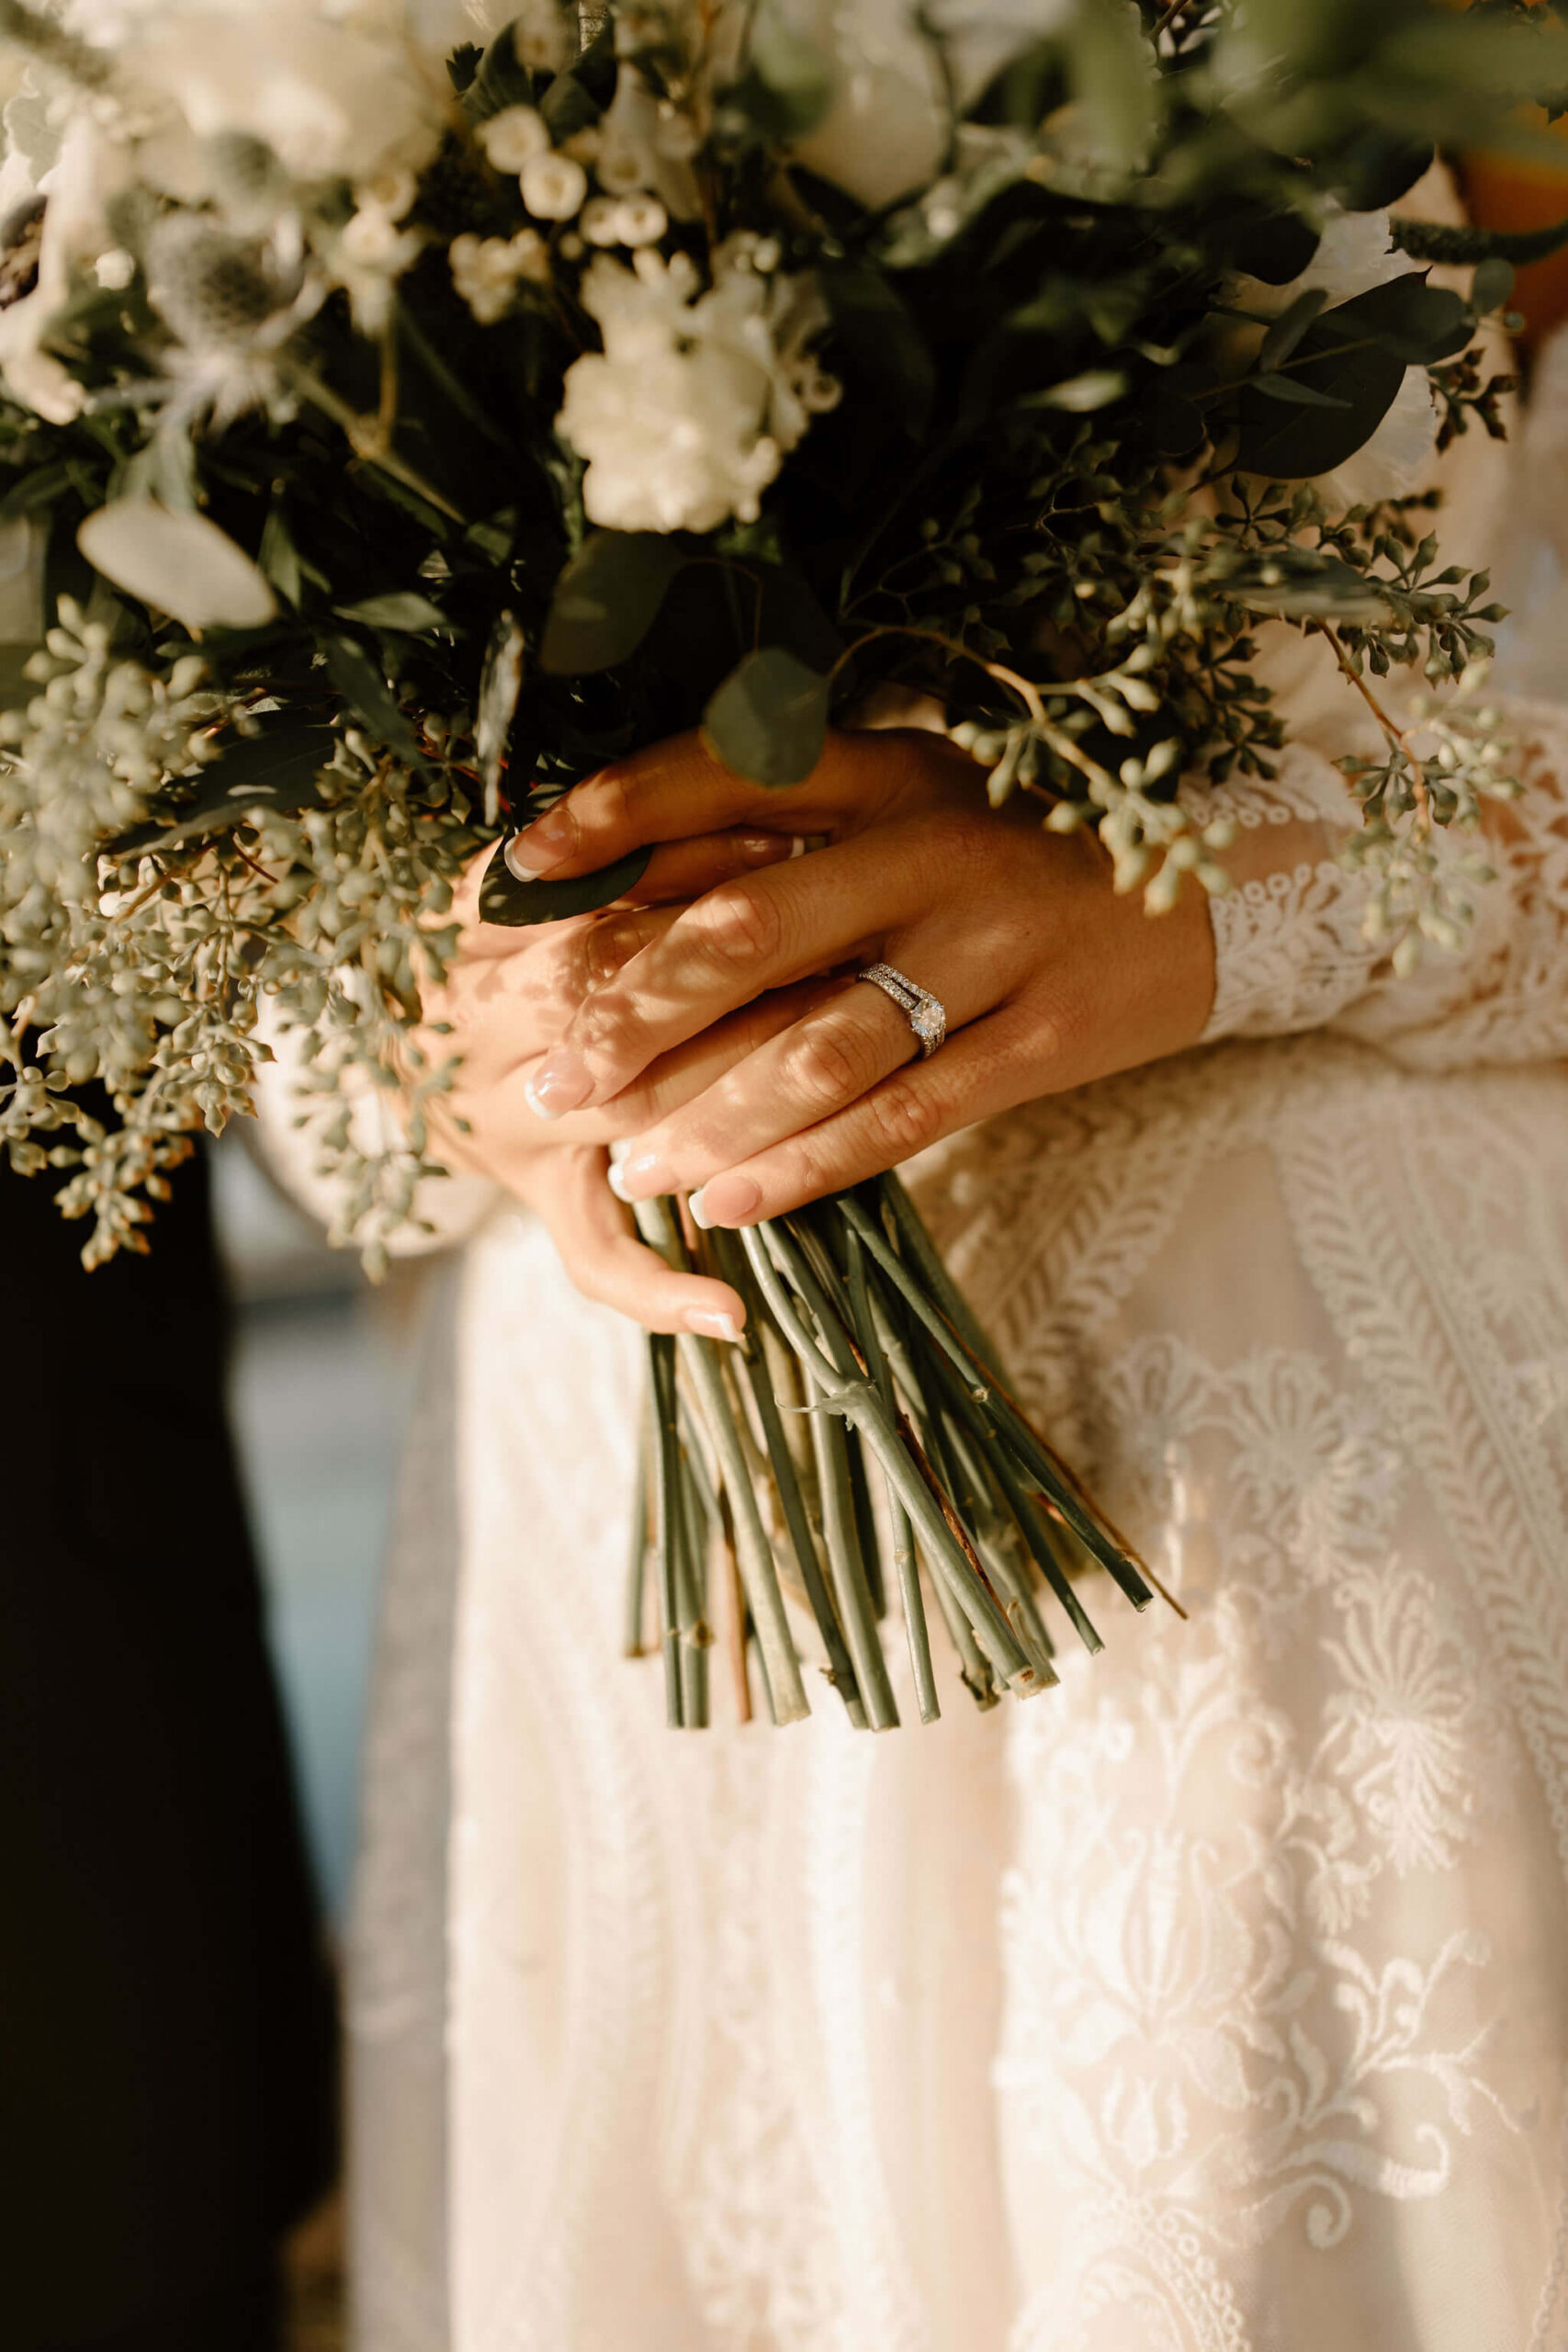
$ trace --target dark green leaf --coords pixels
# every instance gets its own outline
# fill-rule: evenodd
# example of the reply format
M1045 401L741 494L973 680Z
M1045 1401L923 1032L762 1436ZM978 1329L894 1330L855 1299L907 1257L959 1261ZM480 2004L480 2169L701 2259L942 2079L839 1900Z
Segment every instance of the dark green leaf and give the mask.
M1286 210L1266 212L1244 202L1227 209L1224 217L1213 224L1218 250L1227 254L1238 270L1269 285L1286 285L1301 275L1313 260L1320 242L1320 232L1298 214Z
M592 534L565 569L558 583L547 616L540 655L541 667L547 673L567 675L603 671L626 659L645 638L675 576L690 558L686 544L661 534L603 532Z
M1272 322L1259 349L1257 365L1260 373L1266 373L1280 367L1292 356L1310 327L1327 304L1327 292L1322 288L1304 289Z
M355 604L333 607L342 617L359 621L373 627L418 634L449 625L444 613L429 598L413 592L395 592L369 597Z
M446 59L446 69L455 92L461 97L471 86L479 69L483 52L480 44L466 42L457 46Z
M741 76L724 92L721 103L726 115L739 116L761 140L775 143L803 137L821 123L831 103L834 86L829 63L821 46L802 34L775 8L763 8L757 17Z
M768 646L746 656L710 698L704 715L703 734L716 757L736 775L766 786L784 787L805 781L819 762L825 739L830 699L830 682L780 646Z
M607 14L599 33L573 63L554 76L539 102L540 112L557 144L597 123L614 93L615 83L615 17Z
M890 421L912 438L919 439L927 430L936 390L936 367L932 353L911 311L887 277L875 267L852 264L821 272L819 282L832 317L831 364L862 401L879 403Z
M133 829L112 844L111 855L130 855L152 848L175 845L238 825L263 808L292 813L319 800L319 778L332 760L337 738L329 724L290 711L261 715L255 735L231 738L214 761L200 770L191 797L173 810L168 821L151 820Z
M1407 194L1431 165L1434 151L1430 138L1415 140L1374 127L1359 129L1328 154L1317 159L1323 181L1352 213L1385 209Z
M1272 374L1260 374L1252 379L1251 389L1267 397L1293 405L1346 410L1349 405L1348 401L1316 389L1303 379Z
M481 920L493 924L519 927L557 921L595 910L628 894L644 874L652 855L651 846L637 849L614 865L592 874L558 881L544 878L525 882L513 876L504 860L504 843L499 843L481 883L479 903Z
M474 122L481 123L512 106L532 103L534 89L533 76L518 57L512 24L505 25L495 36L482 54L463 95L464 109Z
M327 671L333 684L350 704L373 738L411 768L423 770L427 763L410 720L398 705L377 663L353 639L339 637L326 646Z
M1428 286L1425 271L1408 273L1374 288L1332 313L1364 333L1371 333L1408 365L1432 365L1461 349L1472 331L1473 321L1469 304L1455 291Z
M1409 350L1442 340L1443 321L1451 316L1446 301L1417 272L1389 282L1322 313L1303 337L1290 366L1291 378L1343 407L1290 402L1249 381L1240 396L1238 462L1244 469L1286 481L1330 472L1367 444L1396 398L1404 380Z

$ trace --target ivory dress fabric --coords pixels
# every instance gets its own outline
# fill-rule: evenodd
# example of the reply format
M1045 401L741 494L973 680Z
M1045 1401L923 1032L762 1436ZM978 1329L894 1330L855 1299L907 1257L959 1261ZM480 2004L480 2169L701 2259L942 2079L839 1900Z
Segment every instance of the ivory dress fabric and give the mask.
M495 1208L441 1281L426 1387L387 1597L351 1978L358 2352L1566 2352L1568 2335L1568 710L1501 697L1529 790L1465 950L1397 979L1360 936L1361 889L1334 858L1347 804L1327 756L1359 745L1363 714L1310 646L1283 630L1272 653L1298 740L1274 785L1237 788L1240 888L1214 907L1220 986L1207 1042L1189 1055L973 1129L907 1170L942 1245L1030 1404L1181 1600L1187 1622L1085 1586L1109 1646L1091 1661L1061 1632L1061 1688L980 1716L949 1670L940 1725L855 1735L824 1683L804 1725L667 1733L659 1668L619 1658L640 1345L631 1328L571 1293L539 1227ZM1472 435L1450 469L1452 551L1472 556L1506 516L1505 459ZM1549 501L1568 409L1552 368L1524 462L1532 520ZM1516 665L1551 683L1538 641ZM465 1185L452 1216L490 1205Z

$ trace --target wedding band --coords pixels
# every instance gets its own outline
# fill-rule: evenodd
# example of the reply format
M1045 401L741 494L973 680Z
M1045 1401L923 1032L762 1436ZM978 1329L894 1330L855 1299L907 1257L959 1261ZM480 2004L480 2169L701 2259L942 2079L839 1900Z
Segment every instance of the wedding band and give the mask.
M946 1012L942 1001L897 968L886 963L878 963L856 973L857 980L868 982L879 989L904 1012L920 1046L922 1058L929 1058L943 1044L947 1032Z

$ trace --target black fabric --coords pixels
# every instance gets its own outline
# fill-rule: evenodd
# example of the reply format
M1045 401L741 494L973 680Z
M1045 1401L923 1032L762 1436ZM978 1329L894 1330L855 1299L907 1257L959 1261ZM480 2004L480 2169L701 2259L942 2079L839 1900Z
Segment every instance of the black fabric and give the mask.
M45 1182L0 1174L0 2340L9 2352L261 2352L273 2335L272 2261L277 2234L321 2193L335 2164L333 2000L224 1408L224 1321L201 1162L177 1176L175 1200L158 1212L153 1252L85 1274L77 1258L84 1229L60 1220Z

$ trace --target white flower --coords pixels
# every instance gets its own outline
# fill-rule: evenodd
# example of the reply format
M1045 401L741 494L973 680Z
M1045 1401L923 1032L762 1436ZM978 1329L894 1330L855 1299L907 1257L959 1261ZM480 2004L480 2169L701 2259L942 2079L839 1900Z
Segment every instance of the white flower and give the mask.
M581 164L571 158L553 152L535 157L525 164L520 174L520 187L524 206L537 218L562 221L573 218L582 207L588 192L587 175Z
M1413 366L1406 370L1399 393L1371 437L1344 464L1314 483L1331 514L1408 494L1419 486L1435 447L1439 423L1426 368ZM1410 259L1392 246L1389 214L1382 210L1351 213L1334 206L1326 217L1318 248L1307 268L1285 287L1269 286L1247 277L1238 279L1233 299L1244 309L1278 316L1303 291L1321 289L1330 309L1411 271Z
M619 199L615 205L614 215L616 236L620 243L630 247L637 247L657 243L664 234L669 223L665 209L657 198L649 193L638 193Z
M266 142L290 173L302 179L343 177L360 184L398 166L418 169L436 152L442 123L432 85L422 76L405 42L333 20L308 0L269 0L265 8L182 12L137 42L133 52L135 78L144 88L172 100L197 141L238 131Z
M460 235L452 242L447 256L456 288L479 323L491 324L506 313L523 279L547 284L550 273L549 249L537 232L526 228L510 239L483 239L472 234Z
M599 247L612 246L621 242L618 221L619 201L611 197L598 196L590 199L583 209L579 225L583 238L588 243Z
M129 288L135 276L136 265L134 255L124 246L115 246L99 255L95 265L95 270L98 284L107 290L118 291Z
M479 139L492 167L504 174L519 174L531 160L552 152L549 133L541 116L531 107L519 105L505 108L480 126Z
M690 161L698 138L691 120L672 106L657 99L631 63L620 64L615 96L601 125L595 166L601 187L613 196L629 196L647 190L658 198L672 219L696 219L702 207Z
M394 218L377 205L363 205L343 228L341 242L343 252L355 267L395 275L411 266L420 251L421 240L416 232L400 229Z
M827 383L807 348L826 321L820 296L809 278L764 277L723 247L716 257L716 283L704 293L694 264L683 254L667 260L644 247L632 268L601 254L585 273L581 298L602 329L604 353L582 356L568 372L558 429L589 463L583 488L586 513L596 525L626 530L712 530L731 515L754 520L761 493L804 431Z

